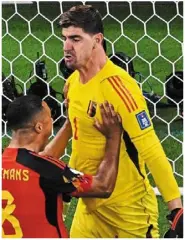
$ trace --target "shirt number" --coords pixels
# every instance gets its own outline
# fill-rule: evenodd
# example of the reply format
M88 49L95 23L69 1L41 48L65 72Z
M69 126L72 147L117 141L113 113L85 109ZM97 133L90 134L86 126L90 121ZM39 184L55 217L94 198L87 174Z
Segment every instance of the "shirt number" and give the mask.
M2 238L21 238L23 237L23 233L21 228L20 225L19 220L14 216L12 214L14 211L17 205L13 204L14 200L14 198L10 192L5 190L3 190L2 193L2 200L6 201L7 203L5 207L6 208L2 208L2 225L3 227L3 224L6 220L11 224L14 229L15 233L10 235L5 233L2 227Z
M74 123L74 139L77 140L78 140L78 122L76 116L73 121Z

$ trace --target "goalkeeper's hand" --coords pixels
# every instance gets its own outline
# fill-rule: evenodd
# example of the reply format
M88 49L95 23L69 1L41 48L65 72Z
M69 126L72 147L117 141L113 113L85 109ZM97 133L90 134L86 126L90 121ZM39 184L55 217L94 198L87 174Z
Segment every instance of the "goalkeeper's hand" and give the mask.
M170 214L168 216L167 214L167 219L168 219L171 225L171 228L164 234L164 238L183 238L183 208L177 208L173 210L172 210Z

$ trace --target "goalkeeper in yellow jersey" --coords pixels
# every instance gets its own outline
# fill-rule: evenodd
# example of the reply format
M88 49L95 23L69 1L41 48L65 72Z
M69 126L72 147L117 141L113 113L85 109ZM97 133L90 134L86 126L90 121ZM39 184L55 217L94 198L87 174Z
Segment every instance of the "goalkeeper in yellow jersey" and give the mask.
M103 46L103 25L99 12L91 6L87 6L83 5L72 8L61 16L60 24L62 28L62 37L64 41L64 52L65 62L68 68L75 70L67 81L68 91L67 96L69 103L68 113L70 122L66 122L53 141L45 149L46 153L58 157L61 155L71 135L71 127L73 136L72 145L72 152L69 165L73 168L91 174L95 174L104 156L106 139L92 126L95 118L101 121L99 104L106 100L112 104L117 112L121 115L124 130L120 153L119 168L116 185L111 197L107 199L88 199L84 198L79 200L75 215L73 221L70 234L71 238L144 238L159 237L158 220L158 209L156 197L146 175L145 164L146 164L153 176L156 184L169 208L169 213L168 218L171 225L167 235L171 237L182 237L182 206L179 189L173 174L171 166L167 159L160 143L154 131L145 100L139 87L134 79L125 71L111 62L106 55ZM94 111L89 111L91 105Z

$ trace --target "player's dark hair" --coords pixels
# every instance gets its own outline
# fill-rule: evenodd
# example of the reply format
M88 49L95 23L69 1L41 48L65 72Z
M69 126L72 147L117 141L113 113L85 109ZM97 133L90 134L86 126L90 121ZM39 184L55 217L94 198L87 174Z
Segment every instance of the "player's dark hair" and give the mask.
M62 28L67 28L71 26L82 28L84 32L91 34L104 33L103 25L102 21L101 16L98 10L94 8L90 5L79 5L73 7L66 12L62 14L59 24Z
M8 108L6 112L6 117L8 122L8 126L12 129L14 130L26 128L27 127L29 123L31 123L33 119L36 115L37 114L43 110L42 101L40 97L35 95L25 95L27 96L23 96L19 97L9 104Z

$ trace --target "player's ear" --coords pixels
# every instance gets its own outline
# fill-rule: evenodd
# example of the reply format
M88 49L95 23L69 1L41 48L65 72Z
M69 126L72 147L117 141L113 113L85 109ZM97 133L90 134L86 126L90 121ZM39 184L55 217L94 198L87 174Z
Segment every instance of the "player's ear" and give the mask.
M102 44L102 42L104 38L102 33L98 33L97 35L96 33L96 43Z
M97 43L98 44L102 44L103 38L104 38L102 33L99 33L95 35L94 38L94 47L92 48L96 48Z
M35 130L37 133L41 133L43 130L43 124L41 122L37 122L35 126Z

